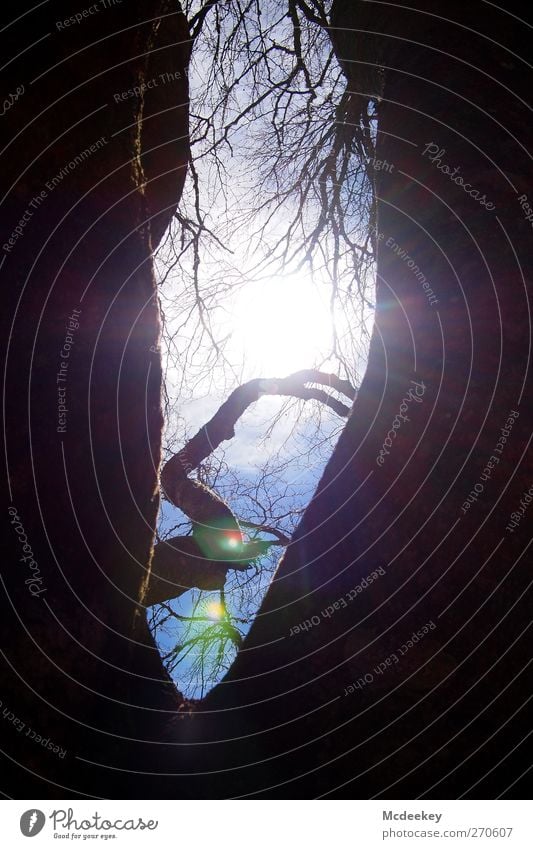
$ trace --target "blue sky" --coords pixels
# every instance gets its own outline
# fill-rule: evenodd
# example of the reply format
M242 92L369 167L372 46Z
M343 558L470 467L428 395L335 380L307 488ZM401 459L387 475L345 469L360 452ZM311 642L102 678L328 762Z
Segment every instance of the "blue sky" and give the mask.
M253 486L273 454L280 452L279 468L268 483L268 496L276 502L276 508L280 514L295 507L304 509L318 481L336 438L341 420L329 411L324 412L320 430L321 439L329 438L320 448L301 461L295 459L302 441L316 444L317 424L305 419L298 424L298 410L294 408L283 415L273 430L270 439L261 441L269 423L284 403L279 399L264 397L252 408L237 427L235 439L226 445L225 459L244 486ZM261 568L245 574L249 582L244 595L239 586L242 582L243 573L228 572L225 597L228 612L238 620L246 618L248 622L236 621L236 625L243 634L248 631L253 614L258 608L270 581L273 568L284 548L273 547L270 554L257 563ZM195 687L189 681L194 652L179 666L174 677L179 688L191 697L201 696L222 677L223 671L202 686L195 675ZM192 590L171 603L172 609L182 616L191 616L193 607L201 595L201 615L205 616L206 605L219 598L218 593L201 593ZM220 399L211 398L187 405L185 413L191 410L191 434L207 420L219 406ZM240 519L250 517L251 508L248 499L235 497L230 481L216 490L227 500ZM185 521L182 513L167 502L163 502L160 519L160 531L163 535L178 522ZM162 653L168 652L182 636L184 628L175 623L172 629L158 631L159 647ZM288 531L297 519L295 515L292 520L284 520L279 526ZM210 622L198 623L198 632L211 626ZM227 655L228 662L232 655L231 651ZM177 533L186 533L185 528Z
M227 139L214 156L208 151L217 132L272 83L272 76L283 81L294 65L288 49L293 43L292 25L276 2L262 5L262 26L278 21L266 37L271 46L277 44L269 69L242 72L249 62L241 34L233 44L232 62L212 63L212 45L197 42L191 65L191 122L194 156L200 194L196 199L191 179L187 181L179 213L194 226L200 209L203 226L197 278L191 251L183 253L182 231L177 223L155 259L159 279L168 278L159 291L165 323L162 352L168 398L164 445L171 453L179 450L214 413L235 387L252 378L284 377L300 369L319 368L359 384L365 369L372 310L359 296L353 268L358 262L351 245L365 240L360 231L365 229L364 169L351 163L349 190L342 223L351 240L339 247L338 237L326 228L309 262L307 239L321 217L321 201L315 185L303 210L298 192L284 195L285 180L298 179L299 157L309 144L309 124L298 120L308 101L303 77L286 89L285 108L278 110L276 89L243 121L232 124ZM214 460L223 460L227 470L217 482L217 492L228 501L239 519L259 516L261 503L270 502L266 513L293 513L281 523L288 532L311 497L335 442L342 420L316 402L287 403L265 396L248 410L236 427L236 437L216 451ZM326 34L308 33L305 24L300 31L308 68L314 81L312 137L317 140L336 114L333 101L342 95L345 80L334 60L323 73L330 47ZM232 615L254 615L271 574L262 569L248 585L232 590L239 582L237 573L228 573L226 601ZM283 168L272 172L270 156L277 153L272 120L275 111L291 128L289 136L297 139L293 161L282 151ZM159 521L162 533L179 520L179 512L164 503ZM194 593L187 593L174 604L182 615L190 615ZM176 682L188 695L202 695L185 687L186 666ZM160 648L167 650L177 636L163 635ZM210 131L197 116L212 115ZM287 254L279 245L289 231ZM269 472L257 494L253 488ZM372 301L373 283L370 279L368 293ZM323 145L318 143L318 156L324 155ZM289 226L296 216L299 227ZM238 623L244 632L250 625ZM358 201L353 205L352 188ZM231 19L224 26L234 28Z

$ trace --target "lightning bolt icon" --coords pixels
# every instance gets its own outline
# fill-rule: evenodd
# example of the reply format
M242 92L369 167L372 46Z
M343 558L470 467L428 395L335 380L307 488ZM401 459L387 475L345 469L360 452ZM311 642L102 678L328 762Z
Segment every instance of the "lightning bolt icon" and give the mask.
M30 834L37 820L37 815L36 811L33 811L29 820L28 831Z

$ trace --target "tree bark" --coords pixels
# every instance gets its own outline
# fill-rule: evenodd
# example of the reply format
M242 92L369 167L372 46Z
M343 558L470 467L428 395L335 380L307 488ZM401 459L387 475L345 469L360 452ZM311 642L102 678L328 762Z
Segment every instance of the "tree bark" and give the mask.
M245 543L241 542L235 550L231 549L224 552L217 552L220 559L210 559L205 553L205 548L193 536L181 536L162 541L155 546L151 565L149 583L142 602L148 607L178 597L188 590L194 588L210 591L223 589L228 570L246 571L254 557L264 552L264 547L272 544L261 541Z
M114 795L111 773L99 780L87 761L105 761L151 730L161 716L153 708L175 712L183 701L163 669L139 604L147 578L158 504L157 481L162 421L160 398L159 319L151 253L172 216L182 189L188 157L186 68L190 46L186 22L177 3L146 1L95 5L96 13L75 19L71 2L39 4L2 31L8 62L3 74L3 91L25 90L2 118L2 247L1 257L5 419L5 555L1 587L2 708L8 718L1 725L2 770L8 795L38 798L61 795ZM61 748L58 752L36 741L37 737Z
M419 12L386 4L379 19L385 75L376 166L379 250L376 324L367 372L345 430L241 652L226 679L198 706L185 705L164 676L160 660L134 612L143 591L157 507L155 488L160 433L158 327L150 259L151 236L144 225L148 206L160 233L179 193L186 159L184 78L172 92L177 124L163 111L157 132L175 168L173 187L161 177L161 200L143 190L141 114L137 98L94 111L144 78L147 45L182 73L187 60L183 18L172 10L154 30L163 3L128 3L128 29L113 37L111 69L108 46L82 49L121 28L117 9L59 34L54 21L71 13L66 3L42 7L16 31L19 48L52 30L59 66L33 87L28 84L51 64L46 45L9 65L8 91L24 80L28 94L7 114L9 139L21 128L28 171L20 176L12 146L1 175L4 191L17 179L2 217L4 243L44 183L102 134L110 141L65 178L36 212L2 265L9 345L6 405L10 486L7 540L2 619L3 707L68 751L64 758L44 750L6 719L2 724L2 765L10 795L36 798L81 795L140 798L239 796L434 797L523 795L529 690L527 518L508 531L510 517L530 485L531 384L529 367L530 229L522 203L531 182L527 97L530 86L520 58L528 53L527 29L492 5L421 2ZM68 370L68 431L59 439L56 373L68 315L82 307ZM33 597L24 582L19 523L31 545L47 593ZM363 13L375 4L336 4L337 26L375 30ZM495 206L488 210L438 166L446 163ZM399 648L429 621L436 625L400 656ZM428 280L436 302L431 303L410 259ZM432 162L424 148L431 143L446 151ZM66 78L73 93L40 115L65 89ZM27 277L13 332L10 323Z
M230 764L238 795L385 797L393 798L522 795L527 756L529 673L530 571L527 565L528 530L524 522L509 532L508 521L531 483L530 277L531 229L519 200L531 182L530 123L526 119L527 85L520 57L526 57L526 30L517 24L504 27L505 15L480 4L419 3L420 12L388 6L373 20L374 4L335 4L338 26L384 32L380 50L386 69L375 165L378 200L378 253L377 313L367 372L343 434L241 652L226 679L206 699L202 709L230 717L228 737L245 738L245 745L220 742L212 761L206 754L202 767ZM347 53L354 70L349 83L360 92L356 53ZM446 152L434 164L425 152L431 142ZM450 178L458 165L471 194ZM427 625L429 629L401 655L409 637ZM218 742L222 735L207 713L204 722Z

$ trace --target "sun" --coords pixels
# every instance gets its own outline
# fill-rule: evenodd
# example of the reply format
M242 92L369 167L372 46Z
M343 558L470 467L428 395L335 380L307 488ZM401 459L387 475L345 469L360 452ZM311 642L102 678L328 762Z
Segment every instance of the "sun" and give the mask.
M236 361L244 361L247 376L258 376L273 377L285 376L297 370L313 367L331 352L331 330L329 318L329 304L326 289L301 272L249 283L236 297L230 310L231 336L231 352Z
M225 614L225 610L223 605L218 601L213 600L207 603L205 607L205 613L208 618L214 621L219 621L224 618Z

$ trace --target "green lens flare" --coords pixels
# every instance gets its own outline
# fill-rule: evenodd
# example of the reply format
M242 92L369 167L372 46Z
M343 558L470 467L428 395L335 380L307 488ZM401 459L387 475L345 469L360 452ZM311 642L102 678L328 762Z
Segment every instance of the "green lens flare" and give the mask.
M245 547L241 532L227 520L213 520L210 524L196 524L193 531L194 537L202 553L211 560L245 560Z

